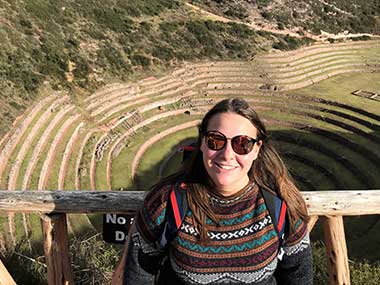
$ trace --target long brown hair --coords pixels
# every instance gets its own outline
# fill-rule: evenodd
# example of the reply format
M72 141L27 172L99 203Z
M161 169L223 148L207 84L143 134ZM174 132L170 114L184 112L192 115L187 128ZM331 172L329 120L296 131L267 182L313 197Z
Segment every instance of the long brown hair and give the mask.
M258 186L274 193L286 202L289 216L290 227L294 227L299 217L306 222L309 220L306 205L298 189L295 185L284 163L273 146L268 136L264 125L256 113L245 100L238 98L222 100L207 112L202 121L199 127L199 133L197 142L193 156L178 175L184 175L187 184L188 194L188 204L193 213L195 226L200 234L200 239L202 242L207 240L207 233L209 228L206 223L206 219L209 218L218 224L219 222L210 205L208 193L208 189L212 188L214 182L209 178L203 163L202 153L200 149L203 136L207 129L210 119L217 114L224 113L235 113L242 116L250 121L257 130L257 138L262 141L262 144L257 158L253 163L248 175L251 181L255 182Z

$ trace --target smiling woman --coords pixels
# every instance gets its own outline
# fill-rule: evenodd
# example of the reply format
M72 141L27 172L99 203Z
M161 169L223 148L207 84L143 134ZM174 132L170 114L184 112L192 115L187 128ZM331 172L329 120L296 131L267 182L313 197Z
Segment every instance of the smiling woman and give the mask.
M251 137L257 137L257 130L249 120L241 116L234 113L221 113L212 117L207 126L208 130L203 136L201 146L201 150L203 154L203 160L204 166L208 174L215 186L215 190L225 196L229 196L237 192L246 186L249 182L248 173L254 161L257 158L262 142ZM226 135L231 138L229 140Z
M269 140L265 127L253 109L243 99L226 99L216 104L204 117L199 127L198 141L192 158L185 162L183 170L161 181L148 193L131 229L123 261L125 284L232 284L312 284L313 276L310 240L306 227L308 218L305 204L298 190L292 181L284 164Z

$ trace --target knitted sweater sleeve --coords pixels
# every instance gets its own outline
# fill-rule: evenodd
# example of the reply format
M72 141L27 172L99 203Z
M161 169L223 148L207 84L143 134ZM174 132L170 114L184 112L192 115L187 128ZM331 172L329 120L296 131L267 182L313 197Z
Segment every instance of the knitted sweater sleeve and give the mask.
M306 224L300 219L296 224L294 229L289 234L283 245L284 252L281 260L279 260L278 266L275 272L275 276L278 284L305 285L313 285L313 276L312 253L309 235Z
M130 238L128 244L128 250L123 278L124 282L123 284L143 285L153 284L165 254L164 250L159 245L159 240L165 224L165 219L166 205L170 188L169 185L161 188L152 190L148 194L144 200L143 207L138 211L134 225L131 228Z

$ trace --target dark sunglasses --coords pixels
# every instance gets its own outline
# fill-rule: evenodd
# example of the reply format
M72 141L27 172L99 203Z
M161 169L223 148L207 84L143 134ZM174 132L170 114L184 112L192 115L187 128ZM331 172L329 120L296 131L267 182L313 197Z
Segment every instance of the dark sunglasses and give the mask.
M217 151L221 150L225 147L227 140L231 140L231 146L235 153L241 155L245 155L251 152L255 144L258 140L245 135L239 135L232 138L228 138L223 134L217 131L209 131L205 133L205 141L208 148L212 150Z

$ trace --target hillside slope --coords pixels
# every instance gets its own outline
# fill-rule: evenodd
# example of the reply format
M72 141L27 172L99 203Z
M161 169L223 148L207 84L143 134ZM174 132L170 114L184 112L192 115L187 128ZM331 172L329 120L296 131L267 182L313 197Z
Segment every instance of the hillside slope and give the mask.
M0 136L4 135L9 129L16 117L20 115L30 103L38 98L38 94L50 93L54 90L69 89L73 90L72 101L77 102L78 88L86 94L107 83L141 77L148 74L158 72L167 66L177 65L185 61L204 59L222 60L231 59L250 59L257 53L273 47L283 49L295 48L304 43L311 42L303 36L310 36L323 30L334 33L343 30L354 32L365 32L378 34L378 25L379 3L374 0L339 1L333 6L322 1L306 1L296 4L291 1L279 1L261 0L254 3L250 1L195 1L133 0L129 1L111 0L106 2L91 0L84 0L79 2L66 0L60 1L16 1L0 0L0 33L2 40L0 44ZM186 4L191 4L213 14L228 18L230 22L206 15ZM299 35L295 38L286 34Z
M80 88L87 92L111 81L118 81L144 74L155 72L165 66L177 64L185 60L208 59L248 59L261 50L270 48L277 39L268 33L255 31L244 25L208 20L185 5L183 1L145 0L124 1L118 0L106 1L83 0L79 2L66 0L60 1L12 1L0 0L0 33L2 40L0 44L0 72L1 76L0 87L0 135L4 134L14 120L36 97L41 87L54 90Z
M193 0L191 2L217 14L249 23L258 23L262 26L267 26L276 27L285 30L299 31L301 33L305 33L309 32L317 35L325 33L329 33L333 38L333 34L345 32L353 34L364 33L379 35L380 31L380 2L376 0L337 0L333 1L315 0L296 1L288 0L264 0L252 1L248 0L232 1L208 0Z

